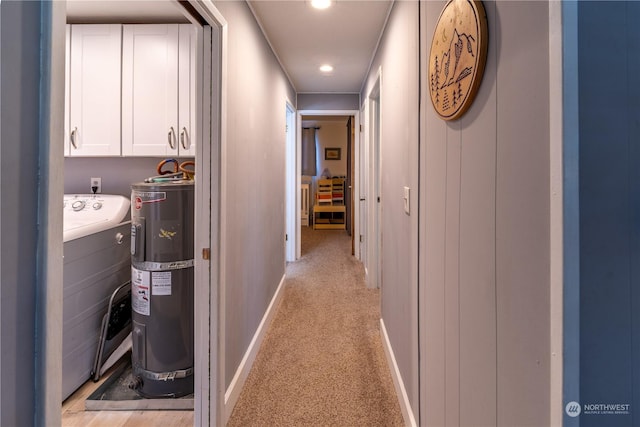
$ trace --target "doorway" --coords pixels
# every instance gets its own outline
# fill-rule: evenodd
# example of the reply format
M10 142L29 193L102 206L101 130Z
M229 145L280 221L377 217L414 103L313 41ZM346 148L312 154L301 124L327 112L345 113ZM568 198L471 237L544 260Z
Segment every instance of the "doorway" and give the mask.
M286 262L290 262L294 261L300 257L300 247L297 243L301 240L298 237L300 226L301 201L296 188L300 188L299 169L296 154L296 133L295 122L296 124L295 110L291 103L287 101L285 110L286 118L286 183L285 187L286 201L286 222L285 226L286 234L285 257Z
M367 147L366 157L362 159L368 166L367 176L368 186L368 202L366 202L368 219L367 228L367 234L369 241L365 244L367 252L367 262L365 266L367 275L366 280L367 286L371 288L382 288L382 265L380 255L382 251L382 236L380 227L382 214L381 205L381 185L380 181L381 161L380 148L381 120L380 107L381 101L380 76L379 74L377 80L367 99L365 111L367 118L367 134L364 142Z
M183 2L175 1L170 7L177 6L190 23L197 28L196 85L195 116L199 135L195 157L197 166L196 197L196 229L195 290L197 303L195 307L195 399L194 422L199 425L219 424L221 395L219 388L218 326L219 322L218 299L218 277L220 249L220 229L219 206L221 194L220 171L224 129L224 87L225 77L223 65L226 23L218 11L211 5L195 1ZM62 321L52 321L62 318L62 260L58 256L63 246L61 242L48 245L45 255L52 264L44 280L48 285L47 292L38 303L44 307L41 311L46 319L44 336L36 343L44 356L38 375L43 381L42 399L37 402L37 419L46 424L60 424L61 371L52 367L61 366ZM66 2L53 2L45 19L50 19L44 25L49 31L44 37L44 43L49 43L52 64L64 64ZM63 129L64 111L60 106L64 84L64 66L52 66L44 77L49 80L50 93L44 94L50 97L49 120L52 128ZM64 189L56 171L63 170L62 143L53 138L48 168L50 181L59 184L49 187L46 210L57 213ZM50 230L62 229L62 213L48 215ZM153 8L152 4L137 3L138 7Z
M316 177L322 176L323 169L327 168L330 175L344 175L345 179L344 190L345 204L351 206L347 209L349 217L353 219L350 223L349 231L352 239L353 255L361 261L360 245L354 243L354 239L360 235L361 224L360 219L360 209L359 204L355 202L354 198L360 191L360 161L353 161L348 168L348 160L353 159L360 159L360 145L353 142L357 140L353 136L360 128L360 116L358 110L300 110L297 114L297 138L296 149L297 165L301 164L303 120L322 123L324 121L339 121L340 136L344 138L344 148L339 151L339 155L344 164L344 171L340 169L331 170L332 161L324 162L325 156L325 148L329 148L331 156L338 152L331 149L342 147L318 146L316 154ZM300 166L298 166L296 178L297 184L296 194L300 194L302 179ZM314 198L313 183L311 183L309 201L311 208L314 204ZM297 233L296 244L298 251L298 257L300 257L301 239L301 233ZM296 214L300 218L300 204L298 204ZM299 219L297 230L301 229ZM347 220L345 211L345 230ZM350 136L351 144L347 143ZM349 128L345 127L349 122Z
M367 276L368 261L367 254L367 212L368 208L367 204L368 182L368 143L367 145L369 130L368 109L368 104L365 102L362 107L360 114L363 131L359 133L358 144L359 151L357 164L360 165L358 179L360 184L358 193L353 192L358 195L358 200L357 204L359 209L359 215L358 220L361 226L357 235L358 243L355 250L360 254L360 260L363 264L365 269L365 276Z

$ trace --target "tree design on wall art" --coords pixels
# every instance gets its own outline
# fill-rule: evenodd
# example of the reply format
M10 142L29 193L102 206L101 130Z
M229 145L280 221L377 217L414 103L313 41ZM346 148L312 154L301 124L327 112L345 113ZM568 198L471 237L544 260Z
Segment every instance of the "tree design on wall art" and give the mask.
M453 120L459 118L470 106L480 85L486 61L488 36L486 15L482 2L473 0L450 0L445 6L437 22L433 37L429 59L429 81L431 101L438 115L445 120Z

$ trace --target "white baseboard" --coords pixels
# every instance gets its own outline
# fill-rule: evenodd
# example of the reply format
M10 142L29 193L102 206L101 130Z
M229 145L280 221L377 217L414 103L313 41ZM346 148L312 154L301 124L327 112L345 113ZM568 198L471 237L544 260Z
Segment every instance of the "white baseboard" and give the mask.
M396 392L404 420L406 426L417 427L417 425L405 387L400 373L397 364L387 333L383 319L380 319L380 328L383 346Z
M245 382L248 376L264 338L266 332L272 321L283 294L285 276L283 276L279 285L262 319L236 372L225 394L224 423L226 424L237 402Z
M372 283L372 279L370 275L369 274L368 270L365 266L364 272L365 274L365 283L366 287L370 289L374 289L376 288L375 283Z

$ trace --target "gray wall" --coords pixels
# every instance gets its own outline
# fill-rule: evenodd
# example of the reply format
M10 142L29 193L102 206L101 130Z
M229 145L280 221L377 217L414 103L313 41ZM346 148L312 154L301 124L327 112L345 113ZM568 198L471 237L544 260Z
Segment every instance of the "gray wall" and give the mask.
M395 2L382 39L361 97L364 102L376 81L378 71L381 67L380 101L381 213L382 252L380 258L382 275L381 282L381 312L393 351L416 419L419 407L418 394L418 306L417 302L418 276L418 169L419 165L418 128L419 117L418 110L418 2ZM411 216L405 213L402 200L404 186L410 187L413 196Z
M297 95L297 110L359 110L359 104L360 102L358 94L313 94L301 93Z
M228 23L228 36L227 141L223 156L226 199L222 206L226 236L221 249L224 257L225 318L225 374L227 387L233 377L284 274L285 264L285 149L286 101L295 102L295 94L255 21L246 3L220 1L215 4Z
M102 193L123 195L129 198L131 194L131 184L142 181L146 178L157 174L157 165L163 158L113 157L97 158L80 158L66 157L64 161L64 194L79 194L90 193L90 177L102 177ZM178 158L179 162L194 159ZM169 166L163 168L168 170Z
M434 28L445 2L422 2L421 29L426 41L422 51L422 112L421 156L420 335L421 425L549 425L550 360L549 349L549 89L548 4L543 2L485 2L489 25L489 51L483 81L473 106L461 119L451 122L440 121L432 108L428 92L427 58Z
M567 396L567 400L576 400L583 405L579 426L627 426L640 424L640 374L638 355L640 351L640 269L640 206L640 89L636 83L640 70L640 35L637 30L637 23L640 18L640 3L630 2L578 2L579 128L574 130L579 137L580 277L580 307L578 313L567 313L580 321L579 352L579 395ZM589 413L586 404L630 404L628 413L606 415ZM613 37L602 38L602 33L615 28ZM576 419L564 418L568 425L576 425Z
M0 340L0 426L26 426L34 424L35 388L36 287L38 223L38 180L39 136L40 2L9 2L3 1L0 7L1 121L0 165L1 181L0 233L1 237Z

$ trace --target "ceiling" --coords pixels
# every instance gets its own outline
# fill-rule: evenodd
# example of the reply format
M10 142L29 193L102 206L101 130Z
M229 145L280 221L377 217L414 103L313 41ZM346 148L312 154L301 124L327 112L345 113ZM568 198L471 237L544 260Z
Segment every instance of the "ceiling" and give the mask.
M333 5L325 10L312 9L308 0L256 0L247 2L295 89L299 93L359 93L365 79L392 4L392 0L333 0ZM168 0L67 0L67 18L69 23L103 23L188 22L176 2ZM319 66L326 63L331 64L335 69L330 73L324 74L319 71Z
M183 9L176 2L168 0L67 0L67 23L151 23L166 22L185 23L189 22L182 13Z
M317 10L311 7L309 1L290 1L259 0L248 2L251 8L297 92L302 93L359 93L367 73L390 9L392 2L380 0L334 0L332 6L325 10ZM326 63L330 64L335 68L332 73L325 75L319 71L319 66Z

